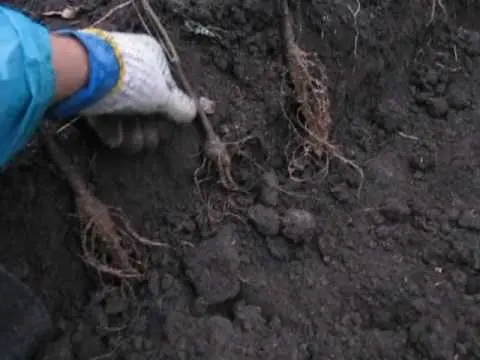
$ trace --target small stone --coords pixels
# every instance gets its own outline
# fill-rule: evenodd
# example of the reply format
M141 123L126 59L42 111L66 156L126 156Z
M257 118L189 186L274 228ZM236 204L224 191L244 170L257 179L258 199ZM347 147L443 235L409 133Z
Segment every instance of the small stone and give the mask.
M450 208L447 212L447 216L449 221L456 222L457 222L460 216L461 212L459 209L454 207L455 208Z
M270 171L263 174L262 179L261 186L259 196L259 200L263 205L270 206L274 207L278 205L279 195L279 183L277 175L274 171Z
M210 345L218 349L223 347L232 341L235 336L236 332L230 320L222 316L218 315L214 315L207 320L205 330L210 341Z
M278 234L280 229L280 219L278 213L274 209L266 207L262 205L258 204L250 208L248 212L248 216L250 220L258 231L264 235L268 235L272 236Z
M212 115L215 113L216 109L216 103L212 100L206 97L203 97L203 96L199 98L199 104L203 111L208 115Z
M409 159L409 164L413 171L418 171L425 172L431 170L435 167L435 159L433 155L432 155L430 151L423 149L425 150L420 150L411 155Z
M296 243L304 242L309 240L315 235L316 229L316 220L314 215L308 211L304 210L296 209L289 209L285 214L282 220L282 234L287 238L291 240Z
M198 297L194 302L192 308L192 314L199 317L204 316L207 312L209 303L208 305L208 303L205 298L201 297Z
M455 84L450 86L448 90L447 101L451 107L457 110L462 110L469 106L470 102L470 97L469 92L465 90L462 86L456 85Z
M467 279L465 287L465 291L467 295L473 295L480 294L480 275L470 275Z
M440 83L438 83L435 87L435 94L439 96L441 96L445 94L446 88L447 87L446 83L442 82Z
M381 209L381 213L383 214L385 218L391 221L396 222L401 221L403 218L407 217L412 213L407 203L397 198L390 198Z
M265 320L261 314L261 310L260 306L246 305L243 303L238 303L235 307L235 320L240 323L241 326L244 331L250 331L254 329L258 329L265 325Z
M438 72L434 69L429 69L426 73L424 79L425 82L431 85L435 85L437 84L439 80L439 76Z
M68 20L70 20L75 19L80 9L81 8L77 7L68 6L62 10L60 15L63 19Z
M340 184L335 186L329 189L333 197L339 202L343 204L352 202L352 197L350 193L350 189L346 183L342 183Z
M450 278L453 283L457 286L465 286L466 282L467 276L464 272L458 269L457 269L450 271Z
M107 298L105 306L105 313L109 315L114 315L122 313L128 309L128 304L129 306L127 299L121 295L117 293L113 294Z
M281 329L282 325L282 322L279 316L278 315L274 315L269 322L269 327L273 330L277 330Z
M432 98L428 100L427 105L427 110L429 115L436 118L445 116L447 114L449 107L448 103L445 98L441 97L436 97L438 98Z
M428 93L424 92L417 92L415 95L415 100L418 105L424 105L428 103L429 98L430 98Z
M477 214L476 211L472 210L470 211L464 211L458 220L458 226L459 226L466 229L480 231L480 214Z
M394 98L386 97L380 101L376 111L373 119L377 124L379 126L388 132L393 132L400 129L405 119L406 112L405 108L401 102Z
M283 237L279 236L275 236L273 237L267 237L266 240L267 246L269 251L272 256L278 260L285 261L289 260L289 249L287 240Z

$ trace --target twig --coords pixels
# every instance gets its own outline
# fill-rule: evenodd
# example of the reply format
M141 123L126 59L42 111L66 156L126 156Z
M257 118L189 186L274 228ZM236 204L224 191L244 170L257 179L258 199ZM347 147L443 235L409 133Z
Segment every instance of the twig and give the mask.
M94 27L98 25L110 17L116 12L130 5L132 5L133 1L134 0L128 0L116 6L111 9L103 16L90 25L90 26Z
M413 140L414 141L418 141L419 139L419 138L413 135L410 135L405 133L401 131L398 131L397 134L401 137L405 139Z
M74 118L66 123L67 124L62 125L56 132L57 135L65 131L65 130L69 128L74 124L80 119L80 117L76 117Z

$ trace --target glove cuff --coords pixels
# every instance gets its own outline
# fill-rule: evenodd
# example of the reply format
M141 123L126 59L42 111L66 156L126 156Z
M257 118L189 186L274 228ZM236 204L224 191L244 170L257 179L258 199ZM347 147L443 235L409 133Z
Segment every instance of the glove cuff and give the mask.
M83 45L87 52L89 72L87 84L66 99L55 105L49 111L49 115L57 119L65 119L77 115L84 109L92 105L101 99L117 87L121 82L124 75L124 64L114 40L108 33L102 30L92 28L79 31L77 30L61 30L55 33L61 35L70 36L76 39Z

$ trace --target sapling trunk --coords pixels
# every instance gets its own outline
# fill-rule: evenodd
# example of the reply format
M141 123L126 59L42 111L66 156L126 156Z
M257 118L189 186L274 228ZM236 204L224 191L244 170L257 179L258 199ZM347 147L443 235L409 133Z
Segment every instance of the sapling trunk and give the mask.
M162 244L153 242L142 237L135 232L121 214L113 211L92 194L83 178L65 153L56 142L52 133L44 133L46 148L53 161L65 176L74 194L77 214L80 223L81 231L83 258L86 263L102 274L106 274L123 279L141 278L146 268L147 264L139 245L154 246L165 246Z
M159 41L163 44L167 55L170 62L174 67L179 78L181 84L186 92L196 103L200 122L205 134L204 155L207 160L216 165L222 185L227 188L232 189L239 189L233 178L231 171L231 158L227 146L216 133L211 122L207 116L186 76L181 64L178 54L165 28L151 6L149 0L141 0L141 6L156 29L152 32L149 28L145 29L150 33L156 33Z
M336 146L329 141L330 127L332 122L330 112L330 101L327 84L327 78L324 65L319 61L314 61L309 59L308 54L299 47L295 40L293 25L288 3L288 0L279 0L279 7L282 23L282 31L286 63L293 87L295 98L299 108L299 116L296 117L296 124L304 130L305 136L303 140L305 150L312 149L315 156L320 157L325 154L332 156L349 165L357 171L363 180L363 171L357 164L343 156ZM320 78L314 76L311 71L314 66L320 73Z

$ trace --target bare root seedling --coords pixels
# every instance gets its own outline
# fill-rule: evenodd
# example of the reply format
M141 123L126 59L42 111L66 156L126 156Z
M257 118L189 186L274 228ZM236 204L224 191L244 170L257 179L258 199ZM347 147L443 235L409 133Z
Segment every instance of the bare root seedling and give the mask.
M295 41L293 27L291 17L287 0L280 0L283 20L283 34L285 45L285 57L296 100L299 106L295 118L295 122L306 134L306 136L302 135L303 141L302 145L305 156L313 156L319 159L325 155L334 157L355 169L363 179L364 176L361 168L351 160L342 155L338 148L329 141L330 129L331 124L330 107L330 101L327 84L328 80L326 73L325 66L317 59L312 60L305 51L300 48ZM311 69L315 68L320 74L319 78L312 75Z
M216 133L211 123L192 88L183 70L179 56L165 28L151 6L149 0L139 0L140 4L135 6L139 15L141 21L149 34L154 34L163 45L170 63L174 66L180 81L187 94L193 98L196 102L200 121L206 137L204 145L204 154L206 161L202 164L214 164L218 171L220 182L226 189L233 190L240 190L240 186L235 181L232 175L232 160L227 145ZM153 28L149 28L139 9L141 9L153 26ZM200 172L196 170L196 175Z
M146 239L133 230L125 217L120 211L111 209L93 195L72 162L56 142L54 138L54 133L45 132L44 137L47 150L55 164L65 175L75 197L76 211L80 224L83 255L82 257L86 264L98 271L100 275L108 275L121 280L133 280L142 278L147 266L147 259L144 251L145 247L168 247L168 245Z

